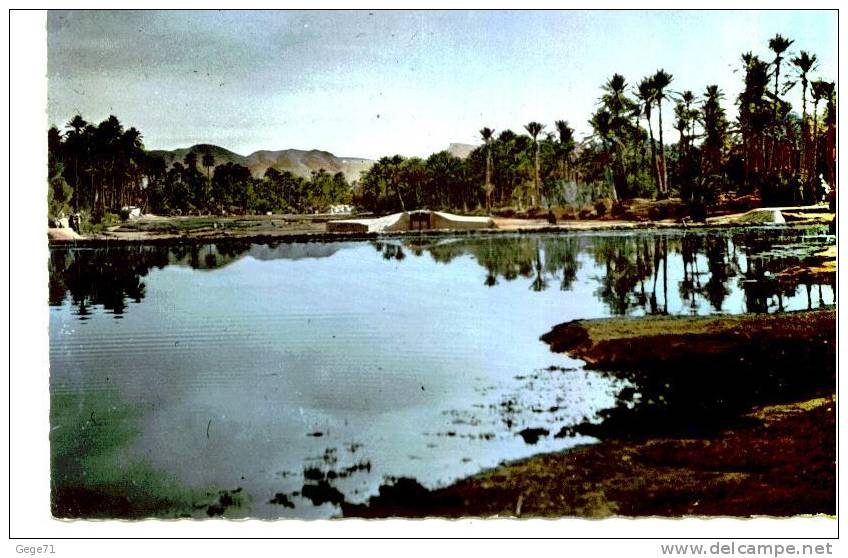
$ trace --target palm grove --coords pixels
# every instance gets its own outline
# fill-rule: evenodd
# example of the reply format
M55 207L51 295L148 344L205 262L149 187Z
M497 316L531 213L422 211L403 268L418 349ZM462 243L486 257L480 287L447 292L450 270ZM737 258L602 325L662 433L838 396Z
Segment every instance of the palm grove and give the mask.
M616 72L602 86L596 110L588 120L593 134L579 142L572 127L563 119L548 125L530 121L521 131L480 129L481 145L463 159L444 151L426 157L383 156L351 186L341 173L331 174L319 169L306 178L272 167L261 177L252 176L249 168L229 162L218 165L213 154L201 147L171 165L144 150L141 133L112 116L98 124L86 122L79 114L68 122L63 132L53 126L48 132L49 212L86 211L94 222L124 206L135 205L153 213L309 212L326 210L331 204L352 202L365 211L385 212L428 207L461 210L591 205L595 199L659 198L678 197L696 207L715 200L721 193L758 194L764 205L812 203L821 199L821 182L836 185L836 131L835 84L817 77L817 56L806 51L792 52L793 41L778 34L769 41L767 58L748 52L739 57L743 90L735 100L739 115L731 122L722 107L723 93L717 85L707 85L701 93L674 90L674 76L662 69L632 84ZM788 92L800 89L801 113L787 101ZM667 138L665 123L671 122L675 135Z

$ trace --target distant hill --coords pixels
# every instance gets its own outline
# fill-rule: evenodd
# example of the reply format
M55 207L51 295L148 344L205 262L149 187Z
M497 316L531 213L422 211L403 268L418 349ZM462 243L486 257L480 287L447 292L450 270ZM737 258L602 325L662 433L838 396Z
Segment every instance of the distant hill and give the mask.
M163 158L169 168L174 162L181 162L189 151L195 151L198 155L199 169L203 153L209 152L215 157L215 166L228 163L239 164L248 168L255 177L262 177L267 169L273 167L280 171L288 171L303 177L309 177L312 171L316 171L322 168L329 173L343 172L348 182L359 180L361 173L368 170L374 164L373 160L355 157L339 157L327 151L290 149L282 150L260 150L245 156L236 153L215 145L207 144L198 144L190 147L171 150L152 150L148 153ZM447 149L454 156L465 159L478 146L461 143L451 143Z
M267 168L274 167L281 171L289 171L297 175L308 177L312 171L317 171L322 168L329 173L343 172L349 183L359 179L361 172L366 171L373 165L374 161L368 159L352 157L338 157L326 151L287 149L288 150L269 151L265 150L257 151L246 157L246 165L254 175L261 176Z
M273 167L281 171L288 171L300 176L309 177L312 171L316 171L322 168L329 173L343 172L349 183L359 179L361 172L366 171L373 165L373 160L353 157L338 157L326 151L289 149L276 151L262 150L243 156L218 146L207 144L199 144L191 147L172 150L151 150L150 154L162 157L169 167L175 162L181 161L189 151L196 151L200 163L203 153L210 152L215 158L215 166L229 162L246 166L255 177L262 177L267 169Z
M474 145L469 144L457 143L451 143L448 148L447 151L456 157L463 159L467 158L473 150L479 147Z

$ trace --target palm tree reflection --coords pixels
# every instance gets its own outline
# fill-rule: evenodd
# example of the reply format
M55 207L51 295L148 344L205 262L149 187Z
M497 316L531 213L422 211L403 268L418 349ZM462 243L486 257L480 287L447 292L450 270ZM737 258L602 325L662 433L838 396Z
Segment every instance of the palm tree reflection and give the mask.
M482 285L491 289L504 282L525 281L529 290L541 293L555 283L561 293L569 293L579 285L594 286L593 293L611 315L658 315L672 313L726 312L727 299L735 290L741 291L745 312L784 311L787 299L804 287L808 308L835 303L835 296L825 297L820 284L805 276L796 280L778 279L778 273L799 263L817 245L799 239L798 233L764 232L721 233L713 232L648 232L595 235L567 234L452 238L438 237L374 241L370 243L385 261L402 262L409 253L418 258L427 254L435 263L447 265L459 257L469 258L483 268ZM265 259L303 257L302 250L277 249L278 245L258 246L242 240L217 244L160 246L129 246L89 249L55 248L50 251L49 301L54 307L70 301L80 319L86 319L98 307L120 318L131 302L140 303L147 293L144 278L151 268L178 264L198 270L214 270L235 261L259 247ZM314 257L324 257L352 243L339 246ZM835 291L835 277L825 284Z

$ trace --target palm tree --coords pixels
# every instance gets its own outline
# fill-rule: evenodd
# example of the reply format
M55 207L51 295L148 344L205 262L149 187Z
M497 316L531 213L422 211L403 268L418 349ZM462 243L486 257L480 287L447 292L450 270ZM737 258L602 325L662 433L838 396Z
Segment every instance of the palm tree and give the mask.
M48 169L51 174L48 176L53 176L53 169L62 164L61 163L62 153L61 154L63 138L62 134L56 126L51 126L48 131Z
M198 158L197 153L192 150L185 154L183 161L183 164L191 169L196 169Z
M673 80L673 76L661 69L654 74L652 79L655 92L655 97L658 109L659 133L659 143L660 151L659 155L660 167L660 190L663 194L668 192L667 181L667 174L664 147L662 117L662 100L666 98L665 90Z
M835 193L836 183L836 117L835 94L835 82L828 82L825 88L826 100L825 110L823 117L826 132L825 153L825 176L828 183Z
M486 166L485 183L484 187L485 191L486 207L487 210L491 208L492 203L492 195L494 188L491 181L492 173L492 163L491 142L494 136L494 130L487 127L485 127L480 130L480 134L484 142L486 153Z
M589 122L590 125L594 131L596 137L600 139L607 162L610 158L610 142L614 141L612 134L612 116L604 107L593 114ZM611 186L613 200L617 202L617 190L614 180L606 179Z
M681 95L681 99L685 106L686 118L690 126L689 137L687 143L688 146L690 141L694 141L695 131L695 125L697 118L697 111L692 109L691 106L695 99L694 93L690 90L685 90Z
M148 186L145 190L145 205L150 208L151 200L151 191L158 191L154 189L165 176L167 172L167 166L163 157L146 155L143 160L143 166L144 172L148 179ZM160 203L163 200L155 199L155 202Z
M211 169L215 164L215 158L211 151L206 150L202 157L202 166L206 168L207 180L205 201L208 205L209 202L209 195L211 191Z
M602 87L604 94L601 99L601 101L613 116L619 116L632 109L632 101L626 95L626 90L627 84L625 79L621 74L615 73Z
M795 42L776 33L776 36L769 40L769 47L776 55L774 60L775 70L774 95L773 110L773 117L776 121L777 116L777 112L779 89L779 83L780 69L783 57L783 53Z
M721 153L726 133L727 123L724 110L720 104L720 100L724 96L717 85L708 85L704 94L704 100L701 112L705 137L702 146L704 152L705 176L716 173L721 163Z
M131 193L131 197L137 194L136 190L140 188L141 166L142 159L144 156L144 149L141 132L134 127L130 127L123 134L120 139L121 149L121 162L125 175L130 181ZM126 201L130 201L127 205L134 204L134 199L127 200L124 195L124 189L122 184L119 200L119 205L124 205Z
M525 136L519 136L509 128L499 133L497 139L492 143L493 151L495 172L493 178L495 182L495 190L499 192L499 199L501 204L505 204L513 196L517 171L517 163L521 156L522 151L520 138L525 138Z
M768 65L757 56L749 52L742 55L743 68L745 73L744 81L745 85L743 91L738 95L739 113L738 120L743 142L745 154L744 162L746 183L750 186L755 182L759 182L762 173L765 169L765 152L764 138L770 117L768 102L766 98L769 80Z
M823 80L816 80L811 83L812 95L814 103L813 126L813 155L812 166L813 174L811 178L812 185L810 190L814 190L817 183L818 169L818 157L819 129L817 109L819 102L822 100L828 101L833 93L834 89L834 84Z
M795 41L783 37L778 33L773 38L769 40L769 47L775 54L775 58L773 63L775 67L774 78L774 96L772 106L772 128L771 149L767 151L770 161L766 162L766 169L771 169L776 157L778 142L778 106L780 102L779 95L779 80L781 65L783 58L783 54Z
M71 128L76 134L80 134L85 127L88 123L84 120L80 114L76 114L68 123L67 126Z
M806 103L807 97L806 93L809 82L809 73L817 68L817 58L815 54L811 55L807 52L802 50L799 56L792 58L791 62L798 70L798 77L800 78L802 86L802 114L805 120L807 115L806 110Z
M812 55L802 50L799 56L792 58L791 62L797 68L798 76L801 82L802 88L802 143L800 157L800 172L802 183L806 186L809 179L808 164L809 140L809 124L806 111L807 91L809 83L809 73L815 69L817 61L816 55Z
M689 126L687 109L685 103L681 100L679 100L674 107L674 112L676 119L675 128L679 133L678 151L679 155L679 160L682 160L686 147L686 132Z
M526 131L530 134L533 140L534 148L534 175L533 179L534 187L531 197L531 205L536 207L538 197L540 192L539 188L540 174L540 163L539 159L540 155L540 145L537 139L538 135L546 126L533 120L525 126Z
M559 143L558 146L562 157L561 164L563 165L561 173L563 178L569 180L569 166L571 155L574 150L576 145L574 137L574 129L569 126L568 121L562 120L558 120L554 123L557 130Z
M627 83L623 76L616 73L602 86L603 94L600 100L605 110L609 113L610 137L614 142L613 156L614 156L613 177L618 187L626 188L628 172L626 142L633 140L636 130L629 119L638 114L638 105L626 95Z
M68 122L67 127L70 128L66 136L66 144L73 158L74 173L73 192L73 199L72 203L75 210L80 204L79 194L81 189L79 170L81 160L84 156L85 144L83 133L88 123L83 119L81 115L77 114Z
M116 116L112 115L98 125L95 132L95 151L99 168L103 175L103 180L100 181L99 188L95 192L95 200L93 205L99 210L114 206L116 187L115 183L117 156L120 152L119 141L124 132L122 125ZM106 186L106 180L107 176L110 182L108 190Z
M652 162L652 168L656 185L660 187L659 169L657 157L655 140L652 125L652 106L656 99L656 91L652 77L646 77L639 83L638 90L638 98L643 104L643 112L648 124Z
M679 95L679 99L675 105L674 112L676 119L675 128L680 134L678 149L680 157L687 155L694 141L695 133L694 128L698 115L698 111L691 108L695 98L694 92L687 90Z
M203 154L202 159L202 167L206 168L207 174L207 180L211 180L210 173L211 168L215 165L215 156L210 152L208 151Z

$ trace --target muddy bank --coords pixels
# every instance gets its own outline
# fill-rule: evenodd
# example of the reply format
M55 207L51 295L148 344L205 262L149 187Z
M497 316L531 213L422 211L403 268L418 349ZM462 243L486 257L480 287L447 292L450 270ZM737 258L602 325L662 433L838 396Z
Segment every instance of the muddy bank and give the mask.
M715 516L792 516L802 514L835 514L835 401L830 397L790 405L759 407L749 417L757 424L731 429L711 438L655 438L637 442L617 440L560 453L542 455L488 471L439 490L428 491L408 478L382 487L380 496L372 498L369 506L342 505L345 517L373 517L550 516L554 517L663 516L698 515Z
M602 443L555 454L540 455L465 479L445 488L429 492L409 478L387 483L367 506L342 505L345 516L386 517L523 515L602 517L612 515L762 515L835 514L835 309L817 311L770 315L583 320L561 324L543 337L554 349L586 360L592 367L626 379L633 385L621 392L618 405L594 420L564 430L539 435L568 436L578 433L598 437Z
M711 436L726 428L741 426L753 422L745 414L753 407L830 396L835 391L836 357L836 309L821 310L789 313L699 317L659 317L580 320L558 325L541 338L556 352L564 352L586 361L589 366L629 380L635 386L621 392L617 406L601 413L600 422L583 423L557 435L579 433L601 438L636 438L648 436Z
M648 369L682 367L681 373L695 369L709 369L722 362L738 366L762 368L766 363L785 368L794 362L802 366L810 357L827 363L835 353L832 341L835 335L836 308L824 310L769 314L722 315L703 317L661 316L587 320L577 320L558 325L541 337L556 352L566 352L585 361L596 369L609 370Z

